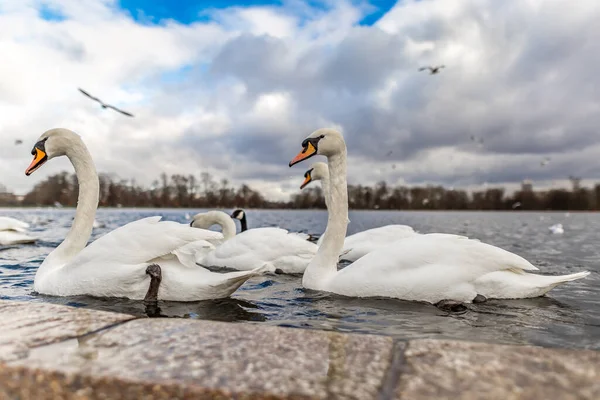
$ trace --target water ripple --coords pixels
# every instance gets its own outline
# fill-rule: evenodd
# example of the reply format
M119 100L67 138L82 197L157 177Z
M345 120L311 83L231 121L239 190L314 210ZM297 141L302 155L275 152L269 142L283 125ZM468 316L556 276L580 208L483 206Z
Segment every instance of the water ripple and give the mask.
M600 228L600 214L590 213L540 213L418 212L350 211L349 234L392 223L412 225L419 232L444 232L468 235L515 252L531 261L547 274L563 274L586 270L593 271L589 277L554 289L548 297L507 301L491 300L485 303L469 305L463 313L447 313L427 304L386 299L355 299L306 290L301 287L301 276L278 275L258 277L249 281L229 299L187 303L161 302L156 307L125 299L104 299L81 296L64 298L38 295L32 291L35 272L48 253L60 243L68 231L73 217L73 210L24 210L2 209L0 214L10 216L32 223L32 230L41 240L34 246L7 246L0 249L0 299L53 303L126 313L142 316L204 319L224 321L242 321L277 326L389 335L402 340L420 338L460 339L502 343L600 349L600 250L597 233ZM318 234L324 231L327 219L324 211L248 210L249 226L279 226L290 230ZM184 214L203 210L100 210L97 219L107 227L94 230L92 240L125 223L151 215L162 215L164 219L185 223ZM561 222L565 230L564 235L551 235L547 227Z

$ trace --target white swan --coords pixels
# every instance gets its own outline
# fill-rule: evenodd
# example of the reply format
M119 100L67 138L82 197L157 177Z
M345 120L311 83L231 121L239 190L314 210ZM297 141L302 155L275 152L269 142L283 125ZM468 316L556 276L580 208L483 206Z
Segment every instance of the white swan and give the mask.
M9 217L0 216L0 245L7 246L7 245L24 244L33 243L38 239L27 234L27 231L29 227L28 223Z
M366 254L401 239L418 235L411 226L395 224L370 229L345 237L341 260L355 261L362 257ZM327 164L320 162L316 162L311 165L310 169L306 171L304 181L300 187L301 189L307 186L311 181L321 181L322 189L326 204L329 202L329 170ZM324 237L323 234L318 240L317 245L321 245Z
M54 129L46 132L41 136L32 151L34 158L25 175L30 175L51 158L66 155L74 167L79 184L79 197L73 224L64 241L48 255L37 271L34 282L34 289L40 293L59 296L86 295L105 297L125 297L133 299L144 299L151 282L160 284L155 299L179 301L191 301L227 297L249 278L269 269L261 267L251 271L222 274L213 273L196 265L194 259L196 251L210 245L206 240L220 235L216 233L192 228L186 225L168 221L160 222L161 217L149 217L125 225L101 237L86 247L91 234L99 197L99 181L92 158L81 138L73 132L66 129ZM156 275L155 264L160 266Z
M336 269L337 257L343 246L347 226L348 208L346 174L346 146L342 135L334 129L318 129L302 142L303 150L290 162L291 166L316 154L327 156L330 176L330 193L328 222L323 241L316 255L306 269L302 282L304 287L353 297L387 297L435 303L445 300L471 302L480 295L490 298L519 298L536 297L544 294L561 283L582 278L588 275L588 271L562 276L542 276L525 272L538 269L521 257L497 247L461 236L446 234L435 234L419 235L401 240L366 255L342 270Z
M316 253L318 246L295 233L291 233L284 229L273 227L256 228L243 231L236 235L236 229L235 224L231 217L222 211L212 211L195 215L190 226L206 229L213 225L220 225L225 239L223 243L206 254L200 253L196 261L202 266L228 268L239 270L250 270L266 264L271 266L278 272L289 274L297 274L303 272ZM242 226L245 226L245 220Z
M232 218L240 221L241 228L241 232L244 232L248 230L247 223L246 212L241 209L237 209L232 212L231 217ZM291 232L287 231L287 235L294 235L299 237L305 240L311 240L311 235L306 233L300 232Z

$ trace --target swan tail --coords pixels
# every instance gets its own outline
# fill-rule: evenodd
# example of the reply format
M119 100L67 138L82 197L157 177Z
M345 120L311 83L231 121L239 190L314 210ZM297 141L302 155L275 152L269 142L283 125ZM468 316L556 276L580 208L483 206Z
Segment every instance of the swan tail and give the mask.
M568 282L573 281L587 277L591 272L586 271L565 275L553 276L533 274L517 269L511 269L509 270L497 271L485 275L475 281L475 288L478 293L488 298L505 299L530 298L542 296L559 285Z
M580 272L566 275L555 276L552 276L552 278L555 278L557 284L573 281L587 277L590 273L589 271L584 271Z
M262 275L266 273L276 271L271 263L266 263L262 266L249 271L232 272L223 274L226 278L220 282L210 286L217 292L221 293L221 297L226 297L230 295L249 279L255 276Z
M543 295L553 289L560 284L573 281L587 277L591 273L588 271L584 271L580 272L566 275L552 276L543 276L544 280L540 279L540 285L538 289L541 292L534 297Z
M568 282L575 281L578 279L582 279L589 275L591 271L583 271L579 272L575 272L577 273L567 275L549 276L545 277L552 279L552 283L553 287L562 283Z
M274 265L273 264L269 262L265 262L261 267L256 268L250 272L253 272L255 276L260 275L267 273L274 273L276 269Z

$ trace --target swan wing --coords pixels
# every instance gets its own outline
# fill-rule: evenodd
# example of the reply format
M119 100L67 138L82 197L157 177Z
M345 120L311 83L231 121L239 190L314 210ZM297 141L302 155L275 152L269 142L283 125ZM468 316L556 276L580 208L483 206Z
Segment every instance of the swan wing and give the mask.
M351 247L356 244L359 244L363 242L372 242L387 243L413 236L417 234L412 227L405 225L388 225L380 227L366 230L349 236L345 238L345 247Z
M345 249L359 245L365 242L390 243L400 239L416 235L418 234L411 226L395 224L365 230L349 236L345 238L344 247ZM320 245L324 237L322 234L316 244Z
M26 234L18 231L10 230L0 231L0 245L5 246L10 245L21 244L34 243L37 239Z
M226 267L241 270L250 270L261 266L270 262L276 268L286 269L288 267L295 270L299 269L303 270L319 248L314 244L295 234L291 234L285 229L268 227L251 229L241 233L223 243L214 251L208 254L200 264L206 266Z
M179 249L181 258L191 249L183 247L191 243L219 237L220 233L196 228L192 228L187 225L171 221L161 221L161 216L155 216L142 219L129 223L114 230L99 238L82 250L69 264L75 267L89 263L117 263L121 265L132 265L144 263L171 254ZM201 246L207 243L200 243Z
M293 235L298 237L304 240L310 240L311 236L311 235L306 233L300 232L288 232L289 235Z
M420 235L398 241L366 255L346 268L339 271L331 284L333 291L359 296L371 296L376 295L434 302L447 298L469 301L476 295L473 283L476 279L490 272L513 269L518 270L537 270L537 268L521 257L500 248L467 238L463 236L439 234L440 235Z
M340 259L355 261L369 253L396 241L419 234L415 232L412 227L405 225L389 225L381 227L366 230L346 237L343 250L344 254Z
M197 268L196 260L202 257L209 252L215 249L215 246L211 243L205 240L199 240L187 244L181 247L174 250L170 253L176 257L182 265L192 268Z
M0 231L4 231L11 230L19 232L25 232L31 226L27 223L14 218L8 217L0 216Z
M463 270L477 277L490 272L509 269L530 270L539 270L522 257L500 248L463 236L448 234L429 234L416 236L397 241L374 252L368 254L342 271L363 268L371 270L377 269L384 274L394 271L416 269L428 264L451 265L454 271Z
M480 242L480 240L479 239L471 238L461 235L442 233L429 233L424 235L430 237L444 238L465 239Z

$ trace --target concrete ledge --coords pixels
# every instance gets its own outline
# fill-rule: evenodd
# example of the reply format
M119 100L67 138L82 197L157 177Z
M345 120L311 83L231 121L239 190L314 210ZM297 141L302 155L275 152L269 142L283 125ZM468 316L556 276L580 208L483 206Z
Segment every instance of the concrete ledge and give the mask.
M509 346L453 341L418 340L405 343L396 343L384 336L350 334L180 319L134 319L130 316L47 304L0 301L0 319L3 323L0 339L0 398L37 399L241 399L438 399L527 399L531 398L600 399L600 352L575 350L550 349L528 346Z
M600 352L562 349L551 349L533 346L514 346L454 341L416 340L410 342L405 352L403 369L396 397L404 399L520 399L600 399Z

